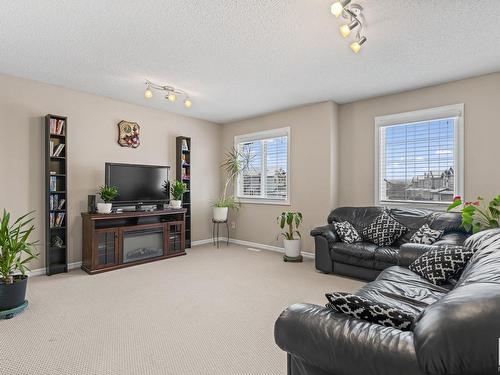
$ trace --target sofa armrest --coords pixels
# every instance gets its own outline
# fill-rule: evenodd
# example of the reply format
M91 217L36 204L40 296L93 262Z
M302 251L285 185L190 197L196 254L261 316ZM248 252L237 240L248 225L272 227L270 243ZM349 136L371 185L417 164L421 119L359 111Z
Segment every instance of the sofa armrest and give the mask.
M400 266L407 267L423 254L435 248L435 245L429 245L413 243L405 243L399 248L398 259L398 265Z
M405 332L392 328L374 324L356 319L337 313L330 309L310 304L294 304L284 311L275 323L275 341L280 348L293 355L330 373L341 374L362 374L366 375L379 374L393 375L400 374L421 374L418 365L415 352L412 332Z
M310 235L314 237L318 236L322 236L326 238L329 244L339 241L336 235L332 225L326 225L324 226L317 227L311 230Z

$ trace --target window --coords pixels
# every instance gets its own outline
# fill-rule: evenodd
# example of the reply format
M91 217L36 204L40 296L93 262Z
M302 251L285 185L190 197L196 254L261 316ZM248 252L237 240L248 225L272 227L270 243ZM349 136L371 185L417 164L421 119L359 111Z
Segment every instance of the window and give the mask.
M418 111L380 117L375 118L376 132L376 204L406 203L411 204L449 204L455 195L461 195L463 184L463 104L460 104Z
M282 128L273 130L238 136L235 137L234 142L237 149L249 158L249 168L239 176L236 186L236 195L242 202L251 203L266 203L289 204L289 128Z

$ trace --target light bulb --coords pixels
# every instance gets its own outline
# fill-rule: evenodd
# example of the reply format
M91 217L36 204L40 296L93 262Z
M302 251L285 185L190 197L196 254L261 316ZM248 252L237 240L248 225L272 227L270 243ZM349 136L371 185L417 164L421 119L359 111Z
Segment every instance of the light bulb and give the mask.
M351 44L350 45L351 50L355 53L357 53L360 51L362 44L364 44L366 41L366 37L363 37L356 41Z
M345 38L346 37L350 34L351 31L348 25L347 24L343 24L345 25L340 26L339 30L340 30L341 35Z
M170 92L167 96L167 99L172 102L175 102L177 98L176 94L174 92Z
M331 12L334 16L338 18L341 15L343 11L345 6L350 3L350 0L345 0L341 1L338 1L334 2L331 6Z
M357 20L355 20L349 24L344 24L340 26L339 30L342 36L345 38L350 35L352 29L353 29L360 24L359 23Z
M151 90L149 85L148 84L146 91L145 89L144 97L148 99L153 97L153 94L152 90Z
M191 108L192 106L192 101L188 98L187 97L184 101L184 104L186 108Z

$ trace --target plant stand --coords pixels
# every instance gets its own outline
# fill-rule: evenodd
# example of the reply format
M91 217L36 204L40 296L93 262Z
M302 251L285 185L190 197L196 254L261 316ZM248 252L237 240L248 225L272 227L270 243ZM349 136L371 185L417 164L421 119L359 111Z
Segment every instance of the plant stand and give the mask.
M17 307L7 310L0 311L0 319L10 319L14 317L16 315L22 312L28 305L28 301L26 300L25 299L24 303Z
M227 236L226 243L228 247L229 245L229 236L230 238L228 222L227 220L221 221L213 219L212 218L213 226L213 238L212 236L214 247L215 245L218 249L219 247L219 225L221 224L225 224L227 232Z
M285 255L283 257L284 262L301 262L303 261L303 257L304 256L300 255L297 257L289 257Z

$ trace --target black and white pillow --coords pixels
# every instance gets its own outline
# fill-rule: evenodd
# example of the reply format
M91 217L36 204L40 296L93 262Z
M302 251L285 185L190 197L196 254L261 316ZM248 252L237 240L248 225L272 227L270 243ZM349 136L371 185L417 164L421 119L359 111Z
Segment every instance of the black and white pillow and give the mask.
M385 212L376 217L371 224L370 224L362 230L362 236L366 239L380 246L389 246L406 232L407 228L403 225L391 217Z
M409 269L436 285L442 285L448 283L453 277L458 278L469 260L474 254L473 250L462 246L450 245L440 245L422 255L409 265Z
M332 223L336 232L339 237L341 241L350 244L362 241L361 237L353 226L347 220L342 222L336 222Z
M362 297L348 293L336 292L331 293L327 293L326 296L329 302L326 307L334 309L336 311L359 319L389 327L393 327L402 330L410 330L415 317L414 315L404 312L397 308L383 303L377 303Z
M443 235L444 231L440 230L434 230L430 228L428 224L424 224L418 231L414 233L410 240L411 243L424 244L431 245L434 243Z

